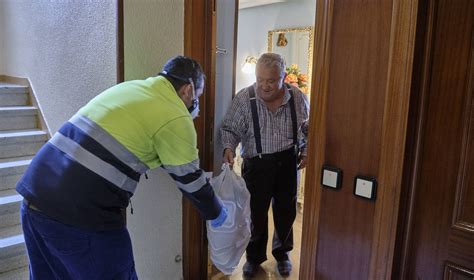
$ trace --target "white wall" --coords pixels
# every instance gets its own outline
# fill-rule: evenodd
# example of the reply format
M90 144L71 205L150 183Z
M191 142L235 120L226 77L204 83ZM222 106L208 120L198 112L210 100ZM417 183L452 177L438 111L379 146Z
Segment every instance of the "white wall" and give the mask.
M0 75L5 73L4 68L4 44L5 40L4 33L5 22L4 9L4 2L0 0Z
M138 79L157 74L163 65L170 57L183 54L184 48L184 0L125 0L125 67L125 76L127 80Z
M2 45L2 58L0 62L0 74L12 76L29 78L31 82L49 129L54 132L85 103L103 90L115 84L116 80L115 1L111 0L67 1L39 1L17 0L0 0L0 6L1 13L0 38Z
M314 26L315 18L315 10L316 0L294 0L287 3L280 3L244 9L239 9L238 28L238 38L236 68L236 92L254 82L255 78L254 74L246 74L241 71L242 64L244 63L246 57L250 55L258 57L261 54L267 52L267 48L268 31L276 29L304 27L309 26Z
M214 124L216 129L214 131L214 171L216 175L220 173L222 162L222 154L223 149L221 144L220 131L221 124L226 113L231 104L233 95L233 81L235 73L234 60L235 51L236 53L234 32L235 28L235 5L228 5L232 1L226 0L216 0L217 17L216 22L216 45L227 50L227 54L217 54L216 56L215 103Z
M48 125L53 132L79 108L100 92L116 83L116 31L115 0L59 1L0 0L0 74L29 78L37 95ZM132 238L137 269L140 279L182 279L182 262L175 263L175 256L182 253L181 224L181 195L168 175L161 170L150 171L148 181L143 178L132 201L135 215L128 215L128 224ZM183 27L184 7L183 0L125 0L124 8L125 34L125 76L127 80L147 77L156 74L169 57L183 53Z
M132 199L134 214L130 216L130 209L128 213L128 226L132 239L137 270L139 279L182 279L182 262L175 262L176 255L182 255L182 210L181 195L172 179L161 169L149 171L149 179L142 178L135 195ZM125 74L126 80L141 79L156 75L168 58L183 53L184 47L184 0L125 0L124 6Z

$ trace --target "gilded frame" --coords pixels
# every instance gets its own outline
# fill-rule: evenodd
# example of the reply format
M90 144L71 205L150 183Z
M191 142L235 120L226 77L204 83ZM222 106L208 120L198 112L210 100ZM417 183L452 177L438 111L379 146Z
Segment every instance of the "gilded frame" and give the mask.
M308 56L307 60L308 62L307 66L308 72L308 86L311 92L312 71L313 61L314 28L310 26L307 27L278 29L268 31L268 38L267 40L268 52L272 52L272 48L273 44L272 39L274 34L277 33L300 32L309 32L309 37Z

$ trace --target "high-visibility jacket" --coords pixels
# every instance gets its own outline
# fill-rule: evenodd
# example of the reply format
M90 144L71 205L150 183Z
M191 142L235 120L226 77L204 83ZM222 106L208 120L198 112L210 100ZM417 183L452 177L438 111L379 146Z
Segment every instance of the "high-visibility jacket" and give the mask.
M185 196L189 197L205 219L215 219L219 214L221 206L199 165L196 134L191 115L171 84L166 78L159 76L141 80L124 82L104 91L93 99L81 109L55 133L53 137L38 151L16 188L19 193L48 216L63 223L83 228L100 230L118 228L124 225L124 210L134 192L141 175L151 168L161 166L169 173Z

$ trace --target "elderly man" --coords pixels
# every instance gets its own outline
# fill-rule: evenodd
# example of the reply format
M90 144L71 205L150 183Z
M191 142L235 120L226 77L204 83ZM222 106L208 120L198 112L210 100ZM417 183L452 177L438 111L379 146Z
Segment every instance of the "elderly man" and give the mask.
M271 200L275 230L272 245L272 253L277 261L279 273L283 276L288 276L292 268L288 253L293 249L293 239L292 226L296 215L297 169L306 167L306 153L305 149L307 121L309 109L307 97L297 88L284 84L285 72L285 62L279 54L267 53L259 57L256 68L256 83L240 91L234 99L232 105L225 118L221 129L222 139L222 144L224 148L224 162L233 165L236 147L241 141L242 145L241 153L243 158L242 173L251 196L252 237L246 251L247 261L244 266L243 271L245 277L253 277L256 273L260 264L266 260L266 249L268 237L268 211Z

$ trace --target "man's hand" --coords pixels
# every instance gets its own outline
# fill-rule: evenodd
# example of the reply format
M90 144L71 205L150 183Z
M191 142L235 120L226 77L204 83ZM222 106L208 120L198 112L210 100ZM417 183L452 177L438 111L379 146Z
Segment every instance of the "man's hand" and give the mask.
M224 150L224 154L223 161L224 163L228 163L231 168L233 167L234 161L234 154L231 149L227 148Z
M300 156L298 161L298 165L297 166L298 170L305 168L307 164L307 156Z

